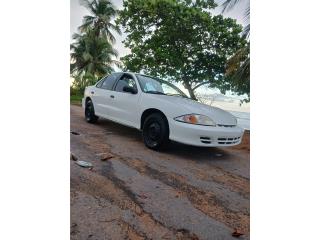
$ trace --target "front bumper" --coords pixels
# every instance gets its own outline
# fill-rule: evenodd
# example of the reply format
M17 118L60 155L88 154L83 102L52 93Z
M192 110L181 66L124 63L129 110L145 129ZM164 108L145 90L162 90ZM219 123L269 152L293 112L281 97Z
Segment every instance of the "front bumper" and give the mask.
M195 146L210 147L219 147L232 146L240 144L241 142L244 131L245 130L237 126L233 127L205 126L189 124L176 121L173 119L169 119L169 125L170 133L169 138L174 141L186 144Z

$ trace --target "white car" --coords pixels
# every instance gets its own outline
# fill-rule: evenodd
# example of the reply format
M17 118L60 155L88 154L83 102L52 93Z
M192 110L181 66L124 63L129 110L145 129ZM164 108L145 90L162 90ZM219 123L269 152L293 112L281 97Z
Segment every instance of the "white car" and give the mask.
M226 146L232 146L240 143L243 135L244 130L238 126L236 118L231 114L218 108L209 106L190 99L178 88L171 83L152 77L140 74L128 72L117 72L105 77L99 81L93 86L86 87L82 101L82 106L85 110L85 117L87 122L92 123L96 122L100 117L131 127L142 130L143 139L146 146L155 150L163 148L171 140L189 145L205 147Z

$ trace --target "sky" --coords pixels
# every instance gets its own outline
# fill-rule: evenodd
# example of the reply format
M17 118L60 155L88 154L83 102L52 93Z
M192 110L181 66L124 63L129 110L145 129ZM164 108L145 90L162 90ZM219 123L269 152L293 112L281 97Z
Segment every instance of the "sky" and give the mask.
M72 41L72 35L77 32L77 29L82 23L83 16L90 14L85 7L80 4L82 0L70 0L70 41ZM235 19L239 24L246 25L243 17L247 4L250 0L243 0L230 11L223 14L225 17L229 17ZM116 40L114 47L119 53L119 58L124 56L130 53L130 49L124 47L124 45L122 42L126 36L123 32L121 36L116 33L114 33ZM197 89L198 92L201 92L201 94L211 94L220 95L220 91L217 89L209 89L204 86ZM226 101L228 102L234 100L238 106L238 99L243 99L243 97L234 95L228 91L226 94ZM111 0L111 1L117 9L121 9L123 0ZM243 104L241 108L235 107L239 110L248 112L249 111L250 104ZM221 7L217 7L217 8L213 10L213 14L218 15L216 14L221 14ZM177 86L186 92L181 85ZM234 108L229 110L235 110Z
M71 1L70 10L70 40L72 39L72 35L77 32L77 28L82 24L82 20L83 16L88 15L89 13L84 6L83 7L80 3L81 0L69 0ZM228 17L236 19L238 23L244 25L244 21L243 16L245 10L246 4L249 0L243 0L239 2L239 3L234 9L224 14L222 14L226 17ZM129 49L125 48L122 42L125 38L125 33L120 36L117 34L115 34L116 39L116 43L114 47L119 53L119 57L121 57L126 55L131 52L130 51ZM117 9L121 9L122 7L122 0L111 0ZM215 14L220 14L222 8L218 7L212 12Z

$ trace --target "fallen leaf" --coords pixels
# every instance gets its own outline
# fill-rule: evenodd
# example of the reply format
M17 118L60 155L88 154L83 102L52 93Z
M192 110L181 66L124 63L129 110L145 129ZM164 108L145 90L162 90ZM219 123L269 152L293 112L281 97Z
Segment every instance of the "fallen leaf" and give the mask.
M234 229L234 232L232 234L233 237L239 237L245 234L241 233L236 229Z
M74 154L70 152L70 159L75 161L79 160L78 159Z
M149 198L144 194L138 194L139 197L144 199Z
M101 153L97 153L96 156L100 157L101 162L102 161L105 161L110 159L114 157L114 155L109 152L103 152Z
M100 159L102 160L100 161L105 161L110 159L114 157L112 154L105 154L107 155L102 155Z

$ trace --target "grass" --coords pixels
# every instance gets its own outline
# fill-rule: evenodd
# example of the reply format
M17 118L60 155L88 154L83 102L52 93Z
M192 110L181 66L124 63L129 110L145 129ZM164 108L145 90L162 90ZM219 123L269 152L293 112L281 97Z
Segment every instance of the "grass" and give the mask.
M81 100L82 102L83 95L70 95L70 104L79 105L81 105Z

